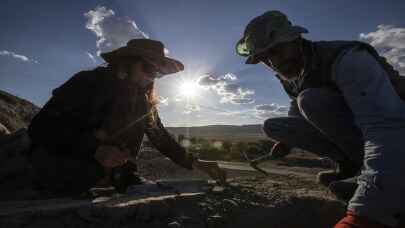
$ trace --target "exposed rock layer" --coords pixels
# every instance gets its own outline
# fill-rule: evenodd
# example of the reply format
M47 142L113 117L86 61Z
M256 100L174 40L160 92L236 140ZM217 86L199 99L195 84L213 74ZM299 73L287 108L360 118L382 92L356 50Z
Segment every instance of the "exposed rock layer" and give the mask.
M30 102L0 90L0 124L4 125L11 133L21 128L27 128L27 127L32 119L39 110L39 108Z

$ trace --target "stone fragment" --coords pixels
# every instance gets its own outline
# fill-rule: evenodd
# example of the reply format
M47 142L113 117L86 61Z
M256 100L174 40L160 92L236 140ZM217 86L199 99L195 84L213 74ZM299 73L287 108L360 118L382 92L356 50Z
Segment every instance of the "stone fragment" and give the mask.
M217 193L221 193L226 189L224 187L220 186L215 186L212 190L212 192Z
M224 199L223 202L223 206L226 211L229 211L233 209L238 207L239 206L238 203L237 204L234 200L228 199Z
M1 122L0 125L0 137L2 137L2 136L10 134L10 132Z
M176 221L169 223L168 226L170 228L178 228L182 227L181 224Z

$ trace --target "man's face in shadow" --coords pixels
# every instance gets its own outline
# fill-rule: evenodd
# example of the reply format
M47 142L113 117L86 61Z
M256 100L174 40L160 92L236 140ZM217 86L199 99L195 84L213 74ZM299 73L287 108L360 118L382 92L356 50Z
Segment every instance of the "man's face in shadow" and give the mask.
M293 41L280 43L270 48L264 52L257 55L256 58L260 61L265 65L279 74L282 79L290 81L295 79L299 77L302 72L304 68L304 58L302 48L302 40L299 38Z

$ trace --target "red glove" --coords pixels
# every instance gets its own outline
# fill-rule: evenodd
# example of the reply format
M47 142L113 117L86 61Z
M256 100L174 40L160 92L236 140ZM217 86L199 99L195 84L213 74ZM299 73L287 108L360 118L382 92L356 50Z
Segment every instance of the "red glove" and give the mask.
M354 215L351 211L348 211L346 215L347 216L343 218L333 227L336 228L391 228L388 226L386 226L376 222L371 221L367 218Z

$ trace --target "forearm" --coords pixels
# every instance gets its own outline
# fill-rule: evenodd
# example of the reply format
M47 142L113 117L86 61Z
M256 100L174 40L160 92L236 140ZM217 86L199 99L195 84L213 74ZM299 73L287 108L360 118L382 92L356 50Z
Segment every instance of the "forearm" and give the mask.
M172 160L172 161L181 166L188 169L193 169L192 165L195 159L193 155L185 150L186 149L176 142L176 141L164 127L160 121L161 120L157 117L154 126L147 129L146 132L147 135L152 144L163 154Z

